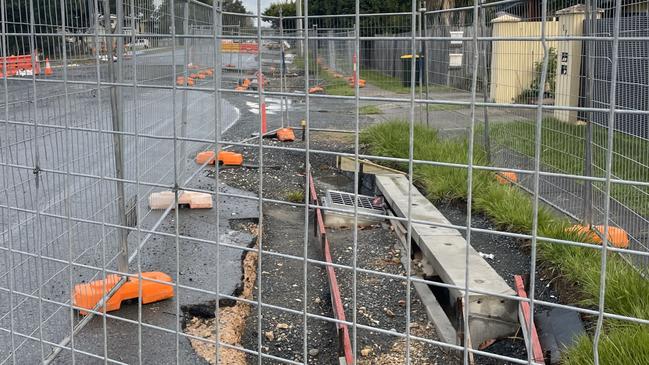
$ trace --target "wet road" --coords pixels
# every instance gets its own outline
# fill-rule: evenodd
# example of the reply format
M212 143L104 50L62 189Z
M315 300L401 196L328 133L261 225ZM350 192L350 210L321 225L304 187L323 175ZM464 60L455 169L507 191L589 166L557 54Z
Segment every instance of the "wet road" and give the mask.
M70 301L70 290L74 284L103 276L100 267L116 270L117 236L117 197L110 90L96 86L97 75L107 82L107 68L105 64L72 66L67 69L67 79L88 84L69 84L67 94L62 85L38 78L35 84L28 80L8 80L7 88L0 88L0 172L0 208L2 240L0 283L0 362L12 361L11 353L14 348L16 363L35 363L71 331L71 323L76 323L80 317L63 306ZM148 194L186 181L197 169L192 156L206 147L206 143L180 140L176 137L214 139L215 99L211 92L123 87L122 122L120 133L123 142L125 191L127 201L137 201L138 218L141 230L151 230L162 214L148 210ZM140 341L144 362L173 363L176 359L177 306L212 298L219 268L220 291L230 293L240 281L241 250L222 247L218 264L215 245L154 234L129 269L133 272L155 270L168 272L176 282L199 290L180 289L176 299L143 308L141 333L135 325L119 320L95 318L76 338L75 349L104 356L104 340L109 358L130 363L138 362ZM228 223L229 218L256 218L257 206L252 200L226 198L217 204L222 217L218 232L214 226L216 211L180 211L178 222L179 234L208 241L220 240L235 246L250 245L251 235L230 230ZM140 85L172 85L172 57L181 66L184 59L182 49L173 56L170 50L140 55L124 62L125 83L132 83L135 76ZM225 133L236 125L240 111L223 99L221 128ZM180 363L193 362L193 353L186 338L178 338ZM175 214L171 213L161 224L158 231L174 234L176 225ZM213 186L212 180L200 174L187 185L207 190ZM138 320L137 305L130 305L114 315L133 320ZM131 232L128 237L130 253L134 252L145 232ZM104 361L77 353L74 361L85 364ZM56 363L72 363L71 353L64 350L57 358ZM55 69L55 75L47 80L63 80L63 69ZM154 331L148 324L167 329ZM8 331L20 333L10 337Z

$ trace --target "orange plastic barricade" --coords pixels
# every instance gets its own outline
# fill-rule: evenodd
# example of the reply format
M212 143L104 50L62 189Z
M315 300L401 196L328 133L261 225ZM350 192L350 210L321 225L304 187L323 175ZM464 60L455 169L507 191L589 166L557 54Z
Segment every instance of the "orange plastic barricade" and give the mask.
M323 87L319 86L316 86L309 88L308 93L311 94L319 93L323 93L324 91Z
M184 191L179 197L178 203L179 208L188 207L191 209L210 209L213 207L213 203L211 195L207 193ZM149 197L149 207L154 210L166 209L170 207L174 208L175 200L175 195L173 191L163 191L161 192L152 193Z
M517 174L513 172L500 172L496 174L496 179L500 184L505 185L513 183L515 183L518 181Z
M283 128L278 130L276 134L279 141L285 142L294 141L295 139L295 135L293 129L289 128Z
M32 66L32 55L21 55L19 56L9 56L4 58L0 57L0 74L3 74L7 76L14 76L18 75L22 71L27 71L34 72L38 75L40 71L40 67L37 65L35 72ZM3 68L6 60L6 70ZM47 73L47 67L46 69L46 75ZM50 69L51 72L51 66Z
M577 224L579 225L574 225L567 230L571 231L581 233L585 235L589 238L595 243L602 244L603 241L600 235L604 234L604 225L595 225L590 228L586 226ZM619 248L628 248L630 241L627 232L619 227L609 226L608 240L612 246ZM598 231L600 234L595 233L594 230Z
M94 308L100 301L120 280L120 276L112 274L107 276L105 280L101 279L86 283L75 285L73 298L75 306L90 310ZM142 303L147 304L167 299L174 297L174 290L172 285L146 280L149 279L171 283L172 280L170 276L161 272L144 272L142 275ZM134 299L139 297L139 278L128 278L126 282L106 301L106 312L119 310L122 302L126 300ZM84 310L79 310L83 316L89 313ZM103 306L96 310L103 312Z
M229 151L220 151L218 155L219 164L231 166L236 165L243 165L243 157L241 154ZM206 162L211 165L215 163L214 155L214 151L205 151L198 153L195 160L197 164L204 165Z

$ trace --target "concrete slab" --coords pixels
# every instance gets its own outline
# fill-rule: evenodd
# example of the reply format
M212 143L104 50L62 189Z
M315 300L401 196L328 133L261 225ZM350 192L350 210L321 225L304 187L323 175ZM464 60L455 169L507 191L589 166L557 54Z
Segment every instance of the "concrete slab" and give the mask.
M376 185L383 194L389 204L398 216L404 217L408 217L408 194L410 186L407 176L394 174L395 175L384 175L376 176ZM434 223L448 225L452 224L427 200L413 185L411 193L411 201L412 205L410 215L414 219Z
M424 224L412 224L412 237L432 265L436 274L446 283L460 287L466 287L466 258L468 253L469 263L469 271L468 282L469 290L492 293L492 295L470 292L469 297L470 324L472 341L478 345L486 340L508 335L518 327L516 301L503 299L497 295L515 295L514 291L504 280L466 241L457 230ZM413 218L429 221L433 223L451 224L414 186L409 191L410 184L408 178L402 175L382 175L376 177L376 184L390 206L398 216L406 217L408 213L408 195L410 191L412 205L409 211ZM464 296L465 291L461 289L453 289L449 291L453 302Z

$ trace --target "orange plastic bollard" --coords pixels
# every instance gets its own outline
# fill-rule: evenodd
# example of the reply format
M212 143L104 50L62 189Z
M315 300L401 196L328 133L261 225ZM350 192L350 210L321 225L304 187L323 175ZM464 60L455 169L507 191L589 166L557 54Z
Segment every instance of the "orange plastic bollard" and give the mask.
M265 102L262 101L261 105L261 130L262 134L265 134L267 131L267 115L266 106ZM263 101L263 93L262 95L262 99Z
M89 310L93 309L100 301L120 280L119 275L109 275L104 279L96 280L88 283L78 284L74 286L74 305ZM172 285L150 281L155 280L169 283L173 282L170 276L161 272L144 272L142 275L142 303L147 304L167 299L174 297L174 289ZM119 310L123 301L138 298L139 296L139 278L128 278L126 282L105 302L106 312ZM85 310L79 310L83 316L89 313ZM103 305L96 310L103 313Z

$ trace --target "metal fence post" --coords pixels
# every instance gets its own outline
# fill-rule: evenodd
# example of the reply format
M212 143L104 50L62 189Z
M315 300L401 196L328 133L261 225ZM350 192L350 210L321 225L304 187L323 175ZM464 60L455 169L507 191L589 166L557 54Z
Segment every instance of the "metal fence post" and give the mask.
M592 129L593 111L588 111L586 120L584 144L584 176L588 177L592 176ZM591 108L593 103L592 93L594 82L593 78L594 60L592 56L592 44L589 40L585 40L584 44L586 48L586 67L587 81L585 91L586 107ZM583 224L587 226L591 225L593 217L593 203L592 192L593 188L591 179L584 181L583 202ZM586 0L587 7L586 14L586 30L585 32L587 36L591 36L595 33L593 16L597 5L596 0Z
M117 86L111 86L110 91L110 96L114 160L117 192L118 197L117 201L118 217L120 226L125 227L127 223L126 220L126 206L124 184L123 138L121 134L123 127L120 98L121 93ZM107 52L108 78L112 83L121 81L121 56L119 51L120 39L117 40L117 59L118 67L116 76L113 61L113 42L111 37L105 37L105 41ZM124 273L128 273L128 246L127 237L128 233L123 227L118 230L119 249L118 264L118 271ZM111 32L110 11L109 0L103 0L104 8L104 30L106 33ZM122 28L119 22L123 20L123 12L118 10L121 5L121 0L117 0L118 12L117 22L115 31L121 31Z
M424 39L423 44L424 65L425 79L425 90L426 100L430 100L429 93L429 76L428 78L429 66L428 52L427 45L428 41ZM423 36L426 37L428 36L428 31L426 15L426 10L427 10L424 6L421 10L423 15L422 17L423 25ZM426 125L429 126L430 124L430 108L426 104Z
M487 63L487 46L483 41L480 47L482 62L483 74L482 85L484 108L483 106L484 125L483 138L484 148L486 153L487 163L491 163L490 133L488 108L486 104L488 101L488 97L489 77ZM486 18L485 8L481 6L479 15L481 19L480 24L480 33L482 37L487 37ZM481 0L481 5L485 1Z
M279 23L280 41L279 39L281 56L280 63L280 92L284 93L286 85L285 73L286 73L285 55L284 38L282 6L279 9ZM283 129L286 125L286 122L288 118L288 107L287 103L286 96L282 95L281 100L281 112L280 110L281 118L281 126Z
M318 83L319 76L318 51L318 41L317 36L318 38L317 24L313 24L313 30L314 36L313 34L314 40L313 39L314 47L313 46L314 53L314 58L313 56L314 64L314 84Z
M297 27L296 36L301 36L301 34L303 29L302 16L302 0L296 0L296 7ZM302 37L300 37L300 38L298 42L298 51L299 55L303 57L303 46L304 42Z
M184 49L183 68L184 78L184 87L188 86L189 71L188 69L190 61L190 55L193 50L189 43L193 45L194 39L185 38L183 39ZM181 137L185 137L186 133L187 119L188 90L184 89L182 92L181 117L180 133ZM184 2L183 9L183 32L185 36L189 35L189 0L176 0ZM180 148L180 171L184 171L185 163L186 159L184 158L186 154L186 143L182 141ZM176 68L175 64L171 67ZM175 129L175 122L174 127Z

